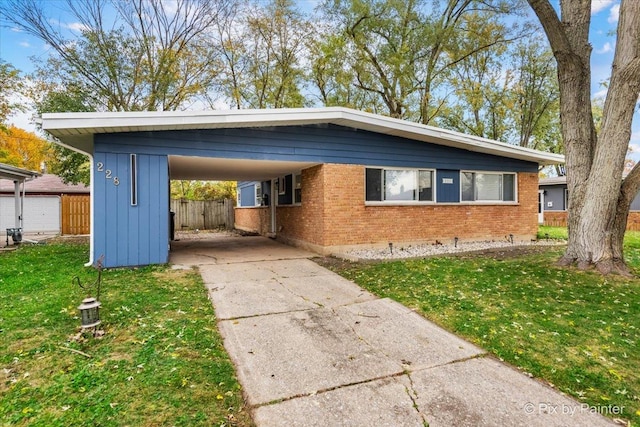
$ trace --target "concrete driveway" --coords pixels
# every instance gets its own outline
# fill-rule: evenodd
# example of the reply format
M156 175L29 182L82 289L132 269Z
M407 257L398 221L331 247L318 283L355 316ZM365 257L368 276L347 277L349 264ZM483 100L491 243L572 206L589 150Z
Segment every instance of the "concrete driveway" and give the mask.
M258 426L567 426L610 426L614 424L583 404L567 397L489 356L481 349L453 335L392 300L378 298L354 284L307 259L313 255L261 237L226 237L207 243L194 244L172 254L172 263L198 265L217 315L225 346L235 365L249 407Z

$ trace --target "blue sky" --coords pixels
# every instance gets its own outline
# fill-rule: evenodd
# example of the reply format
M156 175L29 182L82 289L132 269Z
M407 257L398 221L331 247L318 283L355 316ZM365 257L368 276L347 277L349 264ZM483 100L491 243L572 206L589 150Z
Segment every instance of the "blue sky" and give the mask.
M590 37L593 48L592 59L592 93L594 97L604 97L606 89L601 83L606 81L610 74L615 44L615 36L612 35L616 27L618 19L619 0L592 0L592 28ZM49 53L48 47L41 41L25 33L3 25L0 29L0 58L24 72L29 72L33 70L31 57L46 59ZM640 161L640 111L634 114L633 133L630 144L633 151L632 157ZM66 19L63 9L51 7L51 22L59 22L61 27L72 31L80 29L79 24ZM31 113L17 115L11 119L15 125L28 129L33 131L33 126L30 122ZM316 4L318 0L298 0L298 3L303 10L309 10Z

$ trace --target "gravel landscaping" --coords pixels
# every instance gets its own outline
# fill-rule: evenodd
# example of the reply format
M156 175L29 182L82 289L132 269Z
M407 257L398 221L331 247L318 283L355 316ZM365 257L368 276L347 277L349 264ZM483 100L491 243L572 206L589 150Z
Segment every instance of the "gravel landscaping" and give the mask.
M339 256L351 260L370 260L393 259L418 258L447 254L482 251L505 248L551 246L566 244L567 241L551 239L546 240L518 241L511 242L507 240L493 241L475 241L452 243L446 243L440 242L429 244L424 244L401 246L393 245L393 248L360 249L352 250L346 252Z

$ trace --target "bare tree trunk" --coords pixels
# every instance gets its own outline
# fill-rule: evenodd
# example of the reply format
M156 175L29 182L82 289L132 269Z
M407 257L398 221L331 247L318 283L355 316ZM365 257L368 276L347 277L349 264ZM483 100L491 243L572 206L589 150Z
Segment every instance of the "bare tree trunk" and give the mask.
M567 250L559 263L567 265L575 262L584 269L594 266L604 274L613 273L630 274L623 257L623 241L630 204L640 187L640 171L634 170L623 183L622 178L625 157L630 138L633 113L640 91L640 19L640 2L629 0L621 1L618 35L610 85L605 103L602 131L598 138L595 131L590 102L590 59L591 49L588 39L590 20L590 0L560 0L562 21L558 17L548 0L528 0L543 25L558 64L562 132L566 149L567 182L569 194L568 224L569 238Z

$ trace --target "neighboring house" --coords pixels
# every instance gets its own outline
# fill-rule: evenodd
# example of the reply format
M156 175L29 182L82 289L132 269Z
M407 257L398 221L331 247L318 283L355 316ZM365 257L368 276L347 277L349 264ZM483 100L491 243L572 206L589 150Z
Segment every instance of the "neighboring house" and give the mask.
M539 211L539 223L550 226L567 226L568 194L566 176L539 179L539 195L541 203ZM640 192L631 203L630 211L627 223L627 229L636 230L640 230Z
M89 228L90 214L89 210L90 192L89 188L82 184L78 185L65 184L60 177L50 174L46 174L25 182L23 191L24 217L24 233L83 234L88 234ZM14 184L10 180L0 180L0 231L13 226Z
M93 156L93 213L90 263L103 255L105 267L166 263L169 255L169 179L233 180L239 182L239 202L235 212L237 228L255 231L325 255L361 246L404 245L458 239L531 239L537 234L538 166L563 163L564 157L437 128L344 108L333 107L314 109L293 109L162 112L72 113L43 114L42 127L63 144Z

